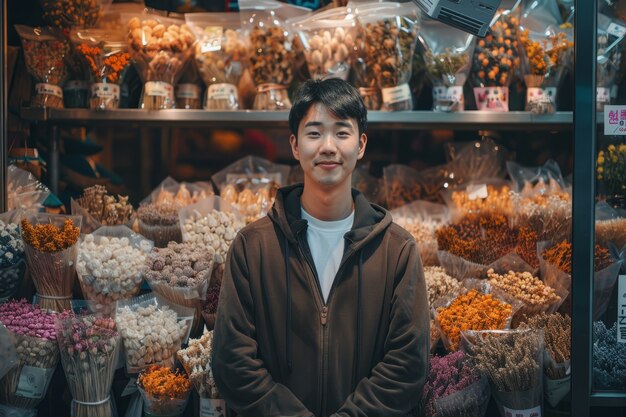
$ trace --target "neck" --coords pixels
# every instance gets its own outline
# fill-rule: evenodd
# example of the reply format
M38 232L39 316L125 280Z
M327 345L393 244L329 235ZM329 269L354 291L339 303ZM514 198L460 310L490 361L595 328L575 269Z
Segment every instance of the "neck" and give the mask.
M354 209L354 205L352 197L350 183L348 182L346 187L329 190L307 187L306 182L304 188L301 198L301 204L305 211L317 219L324 221L334 221L344 219L350 215Z

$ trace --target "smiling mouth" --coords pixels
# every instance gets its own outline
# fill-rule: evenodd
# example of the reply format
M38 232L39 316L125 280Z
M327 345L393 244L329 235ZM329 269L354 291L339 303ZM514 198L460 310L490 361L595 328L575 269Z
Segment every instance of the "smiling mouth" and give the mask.
M318 161L320 162L316 162L316 165L330 166L333 165L340 165L340 163L336 161Z

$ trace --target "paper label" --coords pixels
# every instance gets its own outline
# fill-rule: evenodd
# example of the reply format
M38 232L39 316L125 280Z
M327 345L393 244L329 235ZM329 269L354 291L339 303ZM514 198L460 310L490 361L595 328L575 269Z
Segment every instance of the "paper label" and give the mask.
M510 409L504 406L504 417L541 417L541 408L542 407L538 406L530 409L520 410Z
M237 89L234 85L226 83L220 83L216 84L213 84L209 86L207 94L207 100L216 100L221 99L230 100L237 97Z
M444 86L435 86L433 89L433 99L435 110L442 111L464 111L464 103L463 86L457 86L448 87Z
M408 84L403 84L396 87L386 88L382 88L382 99L385 104L391 104L404 101L411 100L411 93Z
M548 402L552 407L556 407L561 400L570 392L571 386L570 384L571 380L571 376L557 380L553 380L548 378L544 378L544 391L545 397Z
M18 396L35 399L42 399L45 395L52 376L54 372L54 368L40 368L24 365L21 371L17 388L15 394Z
M121 395L122 397L131 395L138 391L136 380L135 378L130 378L129 382L128 383L124 389Z
M195 84L189 84L179 84L176 88L176 98L195 99L200 99L200 87Z
M200 398L200 417L225 417L225 401L220 399L214 399Z
M117 84L103 83L94 83L91 88L91 94L92 98L96 97L101 98L106 98L119 99L120 95L120 88Z
M617 314L617 339L618 343L626 343L626 275L619 275L618 281Z
M508 99L509 93L508 87L476 87L474 90L475 99L478 110L500 111L505 112L509 111Z
M607 33L614 36L618 38L623 37L626 33L626 26L624 26L614 22L612 22L609 26L607 30Z
M601 87L597 87L596 90L596 102L599 103L605 103L605 104L610 102L610 90L607 88Z
M174 97L174 93L172 85L165 82L158 81L154 82L145 82L145 94L151 96L157 96L166 97L173 100Z
M197 290L193 290L184 293L184 298L187 299L198 299L200 296Z
M67 82L66 83L64 89L69 91L80 90L88 90L89 88L87 81L81 80L71 80Z
M209 52L213 52L221 50L223 28L218 26L209 26L204 29L200 42L200 50L202 54Z
M612 105L605 105L603 114L604 116L604 135L626 135L626 106Z
M526 97L527 103L549 103L554 104L556 99L557 91L557 87L536 88L538 87L527 87L527 93Z
M469 200L484 199L488 197L488 192L486 184L469 184L467 187L466 192L468 196Z
M63 89L58 86L50 84L44 83L38 83L35 87L36 93L39 95L51 95L56 96L60 98L63 98Z

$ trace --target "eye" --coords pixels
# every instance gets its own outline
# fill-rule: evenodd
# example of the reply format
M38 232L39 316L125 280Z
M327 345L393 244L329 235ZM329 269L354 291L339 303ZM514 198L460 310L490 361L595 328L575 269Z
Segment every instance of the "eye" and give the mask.
M350 133L346 131L339 131L337 135L340 137L345 138L345 137L349 137L350 135Z
M320 135L321 134L317 131L310 131L305 134L309 137L319 137Z

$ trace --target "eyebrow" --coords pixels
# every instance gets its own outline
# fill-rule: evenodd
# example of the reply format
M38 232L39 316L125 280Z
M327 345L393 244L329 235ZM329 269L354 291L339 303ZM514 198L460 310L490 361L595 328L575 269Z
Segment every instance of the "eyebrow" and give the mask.
M351 123L344 121L338 121L334 123L335 126L339 126L348 128L353 129L353 127ZM305 128L308 127L319 126L323 125L323 123L318 121L309 121L311 122L307 122L304 126Z

